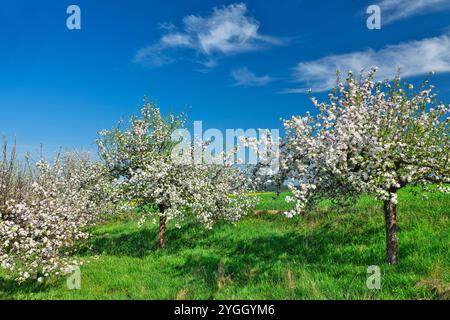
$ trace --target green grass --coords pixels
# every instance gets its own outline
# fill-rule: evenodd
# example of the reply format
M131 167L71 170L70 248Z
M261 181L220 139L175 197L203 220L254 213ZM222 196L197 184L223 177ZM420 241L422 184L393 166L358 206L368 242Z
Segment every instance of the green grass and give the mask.
M91 261L82 267L82 290L68 291L64 278L40 285L30 284L17 285L5 276L0 276L0 298L9 299L376 299L448 299L450 290L450 196L442 194L430 194L428 201L402 190L399 197L399 265L393 266L385 265L385 238L382 205L369 197L362 197L354 209L338 212L323 208L304 217L288 219L281 215L261 211L284 210L289 207L282 198L272 199L272 195L261 195L262 200L257 213L247 217L234 226L222 224L209 232L190 222L178 229L171 227L168 231L168 246L166 250L157 250L155 246L156 226L150 225L140 229L132 218L108 223L95 229L90 249L81 254ZM380 265L382 273L382 289L373 291L366 288L367 268L371 265Z
M278 196L273 193L264 193L256 194L260 200L258 205L256 209L258 211L287 211L293 208L293 204L285 201L286 196L291 194L288 192L283 192Z

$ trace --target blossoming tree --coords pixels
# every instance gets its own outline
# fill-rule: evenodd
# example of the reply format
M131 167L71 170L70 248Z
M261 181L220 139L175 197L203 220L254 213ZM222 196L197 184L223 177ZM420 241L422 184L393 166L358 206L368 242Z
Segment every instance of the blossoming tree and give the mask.
M87 155L80 156L69 153L57 158L53 164L43 160L39 161L34 168L30 166L27 171L19 167L12 157L9 161L3 160L0 164L0 186L3 191L0 200L0 262L2 267L11 273L17 281L22 282L31 279L41 281L50 276L72 272L72 266L80 264L81 261L71 256L80 240L86 239L89 235L85 228L98 221L100 213L108 209L107 194L113 194L110 189L111 185L101 165L92 162Z
M319 103L315 98L311 98L318 111L318 115L295 116L284 122L287 138L283 141L281 156L282 165L277 182L290 178L289 186L294 196L291 200L296 202L295 207L288 215L300 214L320 199L327 198L345 200L364 193L374 194L377 198L384 201L384 210L386 226L387 262L394 265L398 260L397 227L397 191L408 185L418 185L424 187L429 183L437 184L439 190L447 192L450 173L449 124L449 106L436 102L436 96L432 91L433 87L425 80L419 92L415 93L412 85L402 84L398 76L393 82L386 81L382 82L373 80L377 69L373 68L365 78L357 80L351 72L345 82L338 77L337 87L329 96L329 103Z
M122 123L116 128L110 131L101 131L98 143L100 154L106 165L122 186L123 194L123 201L134 204L139 207L152 206L157 210L150 212L154 219L159 218L158 245L162 248L166 243L165 236L168 220L174 220L177 225L190 214L206 227L211 228L216 221L223 220L233 223L243 216L253 204L252 199L245 196L245 178L238 170L227 164L213 164L202 161L194 161L193 156L195 147L191 146L180 156L175 149L181 141L174 139L176 130L183 128L185 121L185 115L175 116L171 114L165 117L161 115L159 108L153 102L146 102L141 111L140 117L132 116L129 127L123 128Z

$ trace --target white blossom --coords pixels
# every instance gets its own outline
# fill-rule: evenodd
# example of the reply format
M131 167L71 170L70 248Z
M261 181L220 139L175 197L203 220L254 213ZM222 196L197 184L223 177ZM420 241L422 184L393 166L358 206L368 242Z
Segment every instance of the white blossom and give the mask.
M85 228L98 220L100 213L108 209L107 198L103 192L110 188L109 181L103 181L105 172L100 165L91 162L88 156L78 156L74 154L67 154L57 158L53 165L43 160L39 161L36 165L36 169L28 184L25 184L20 192L8 194L6 199L0 199L0 258L1 266L12 274L15 279L20 282L33 279L41 282L46 277L65 273L70 265L78 264L82 261L70 257L79 242L88 238L89 234ZM7 180L7 175L0 175L0 181ZM0 166L0 170L4 169L5 161ZM108 190L107 194L114 194ZM18 179L16 174L14 179Z
M246 178L226 161L225 165L211 164L215 161L194 161L194 154L198 148L203 151L208 142L195 141L190 152L183 154L181 159L173 156L172 152L178 141L172 141L172 134L175 130L183 127L185 120L185 115L174 116L170 114L166 117L162 116L159 108L151 102L146 102L141 111L140 118L132 117L129 128L123 128L119 127L110 131L104 130L98 142L101 157L110 171L116 178L116 183L120 185L123 201L131 203L138 207L151 206L155 209L149 213L154 217L164 217L167 221L174 220L178 226L186 217L190 215L207 228L211 228L215 222L222 220L234 223L247 213L254 203L254 199L245 196ZM141 226L145 220L145 217L139 221Z
M383 200L389 200L393 203L397 202L396 191L409 184L438 184L440 190L446 191L445 183L449 182L450 171L449 136L449 105L435 104L436 96L432 91L433 87L424 82L420 91L415 94L413 85L406 85L404 90L399 77L392 82L373 82L376 69L372 69L367 78L358 81L351 73L344 83L338 78L337 88L330 94L328 103L320 103L313 97L312 102L318 110L317 115L296 116L284 121L287 136L282 143L281 159L282 167L278 175L278 181L282 183L289 177L289 186L297 203L288 216L302 213L319 198L350 199L362 193L371 193Z

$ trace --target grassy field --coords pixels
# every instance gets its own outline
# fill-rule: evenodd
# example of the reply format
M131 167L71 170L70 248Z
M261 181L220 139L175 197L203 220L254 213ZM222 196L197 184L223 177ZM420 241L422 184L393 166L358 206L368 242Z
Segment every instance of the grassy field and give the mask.
M166 250L157 250L155 246L156 226L150 225L139 229L133 216L119 221L111 222L96 228L91 243L92 247L81 255L91 261L82 267L81 290L69 291L66 286L65 279L55 280L47 284L28 284L18 285L0 274L0 298L7 299L450 299L450 196L442 194L430 194L427 201L404 190L399 195L399 241L400 263L395 266L385 265L385 240L382 204L369 197L362 197L354 209L339 212L324 208L290 220L274 212L289 208L282 198L274 199L272 194L263 194L257 213L247 217L234 226L223 224L208 232L198 225L187 223L180 229L171 227L168 232L168 246ZM382 273L382 290L370 290L366 288L367 268L371 265L380 265Z

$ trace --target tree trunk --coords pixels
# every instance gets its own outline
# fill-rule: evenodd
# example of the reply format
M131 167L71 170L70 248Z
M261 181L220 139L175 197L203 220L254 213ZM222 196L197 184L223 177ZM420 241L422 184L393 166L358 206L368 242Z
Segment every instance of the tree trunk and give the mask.
M160 219L158 237L158 245L160 248L164 248L166 243L165 235L166 231L166 225L167 219L165 215L164 214L165 209L163 206L159 206L160 214Z
M384 208L386 228L386 242L387 262L390 264L396 264L398 261L398 251L397 228L397 205L389 200L385 200L384 203Z

